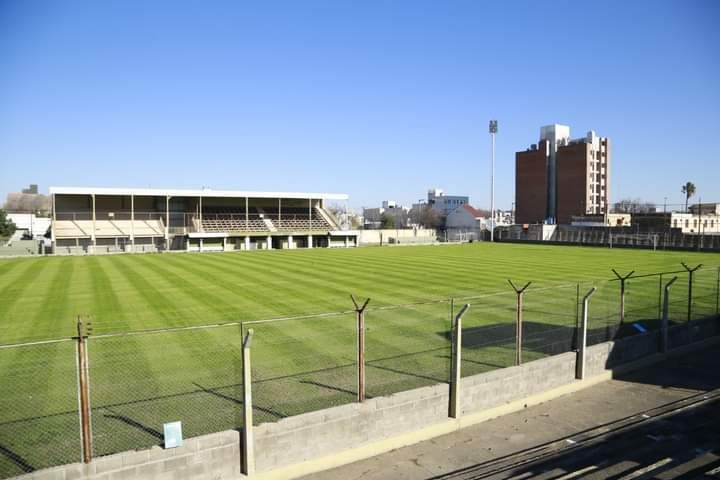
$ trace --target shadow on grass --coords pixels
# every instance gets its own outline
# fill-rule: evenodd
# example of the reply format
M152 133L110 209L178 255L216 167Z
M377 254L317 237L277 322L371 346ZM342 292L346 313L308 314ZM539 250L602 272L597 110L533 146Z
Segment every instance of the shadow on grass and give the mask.
M10 449L1 444L0 445L0 455L4 456L17 466L22 472L29 473L37 469L34 467L20 455L16 453Z
M150 435L160 440L163 440L164 436L161 432L130 418L125 415L118 414L108 409L109 414L105 414L103 418L113 419L118 421L127 425Z

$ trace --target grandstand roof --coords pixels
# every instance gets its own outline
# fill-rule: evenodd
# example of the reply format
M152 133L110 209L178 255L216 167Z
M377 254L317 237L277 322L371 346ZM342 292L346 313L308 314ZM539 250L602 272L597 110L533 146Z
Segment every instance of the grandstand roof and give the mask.
M334 193L300 192L269 192L202 189L165 189L143 188L115 188L93 187L49 187L50 194L69 195L86 195L147 196L194 197L229 197L307 199L346 200L350 197L346 194Z

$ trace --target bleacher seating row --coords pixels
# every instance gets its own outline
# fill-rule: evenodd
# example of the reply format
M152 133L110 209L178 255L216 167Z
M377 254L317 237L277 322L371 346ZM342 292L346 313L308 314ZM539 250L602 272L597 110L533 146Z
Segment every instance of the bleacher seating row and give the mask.
M130 220L95 220L95 237L128 237L132 234L137 237L143 237L164 236L164 226L162 220L135 220L134 222ZM93 220L57 220L55 223L55 238L88 238L92 236L93 228Z
M209 232L265 232L269 230L263 219L251 219L246 222L244 219L214 218L210 219L202 219L202 227L204 231Z
M238 218L233 219L227 218L202 219L202 227L204 232L259 232L282 231L286 232L301 231L327 231L333 229L325 220L320 218L307 219L299 219L297 218L285 220L255 219L246 220Z

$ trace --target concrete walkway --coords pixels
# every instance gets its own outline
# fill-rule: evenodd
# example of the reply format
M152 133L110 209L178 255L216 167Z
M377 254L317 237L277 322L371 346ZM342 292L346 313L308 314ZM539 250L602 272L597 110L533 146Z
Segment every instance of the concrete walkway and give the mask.
M714 435L719 426L708 423L709 433L701 431L704 417L718 417L720 412L720 390L720 370L716 367L720 354L720 345L716 345L651 366L557 399L447 435L328 471L303 477L308 480L394 479L546 478L625 478L621 472L631 472L627 478L646 478L642 472L666 472L653 478L688 478L689 465L697 465L703 473L712 472L717 462L720 473L720 441ZM657 433L649 427L668 431L673 416L693 408L697 404L703 407L697 409L696 428L687 431L686 436ZM677 458L656 460L659 438L673 439L672 450ZM676 417L677 430L691 421L686 418ZM616 445L612 452L601 449L602 445ZM687 450L685 457L677 450ZM681 466L677 459L685 458Z

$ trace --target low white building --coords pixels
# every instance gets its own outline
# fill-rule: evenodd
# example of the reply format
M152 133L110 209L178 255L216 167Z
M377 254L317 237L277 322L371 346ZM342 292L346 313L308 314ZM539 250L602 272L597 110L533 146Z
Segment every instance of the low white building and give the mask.
M43 236L48 230L51 224L51 219L48 217L39 217L33 213L8 213L6 217L16 225L16 231L21 231L33 237L38 236Z
M696 234L715 235L720 234L720 213L708 213L698 214L677 212L673 212L671 216L671 227L681 229L683 233Z
M446 195L442 189L434 188L428 191L427 200L427 204L440 212L444 215L448 215L459 207L463 205L469 204L469 196Z
M464 204L454 210L447 216L446 223L446 228L451 229L456 229L479 230L485 228L487 219L483 213L468 204Z

